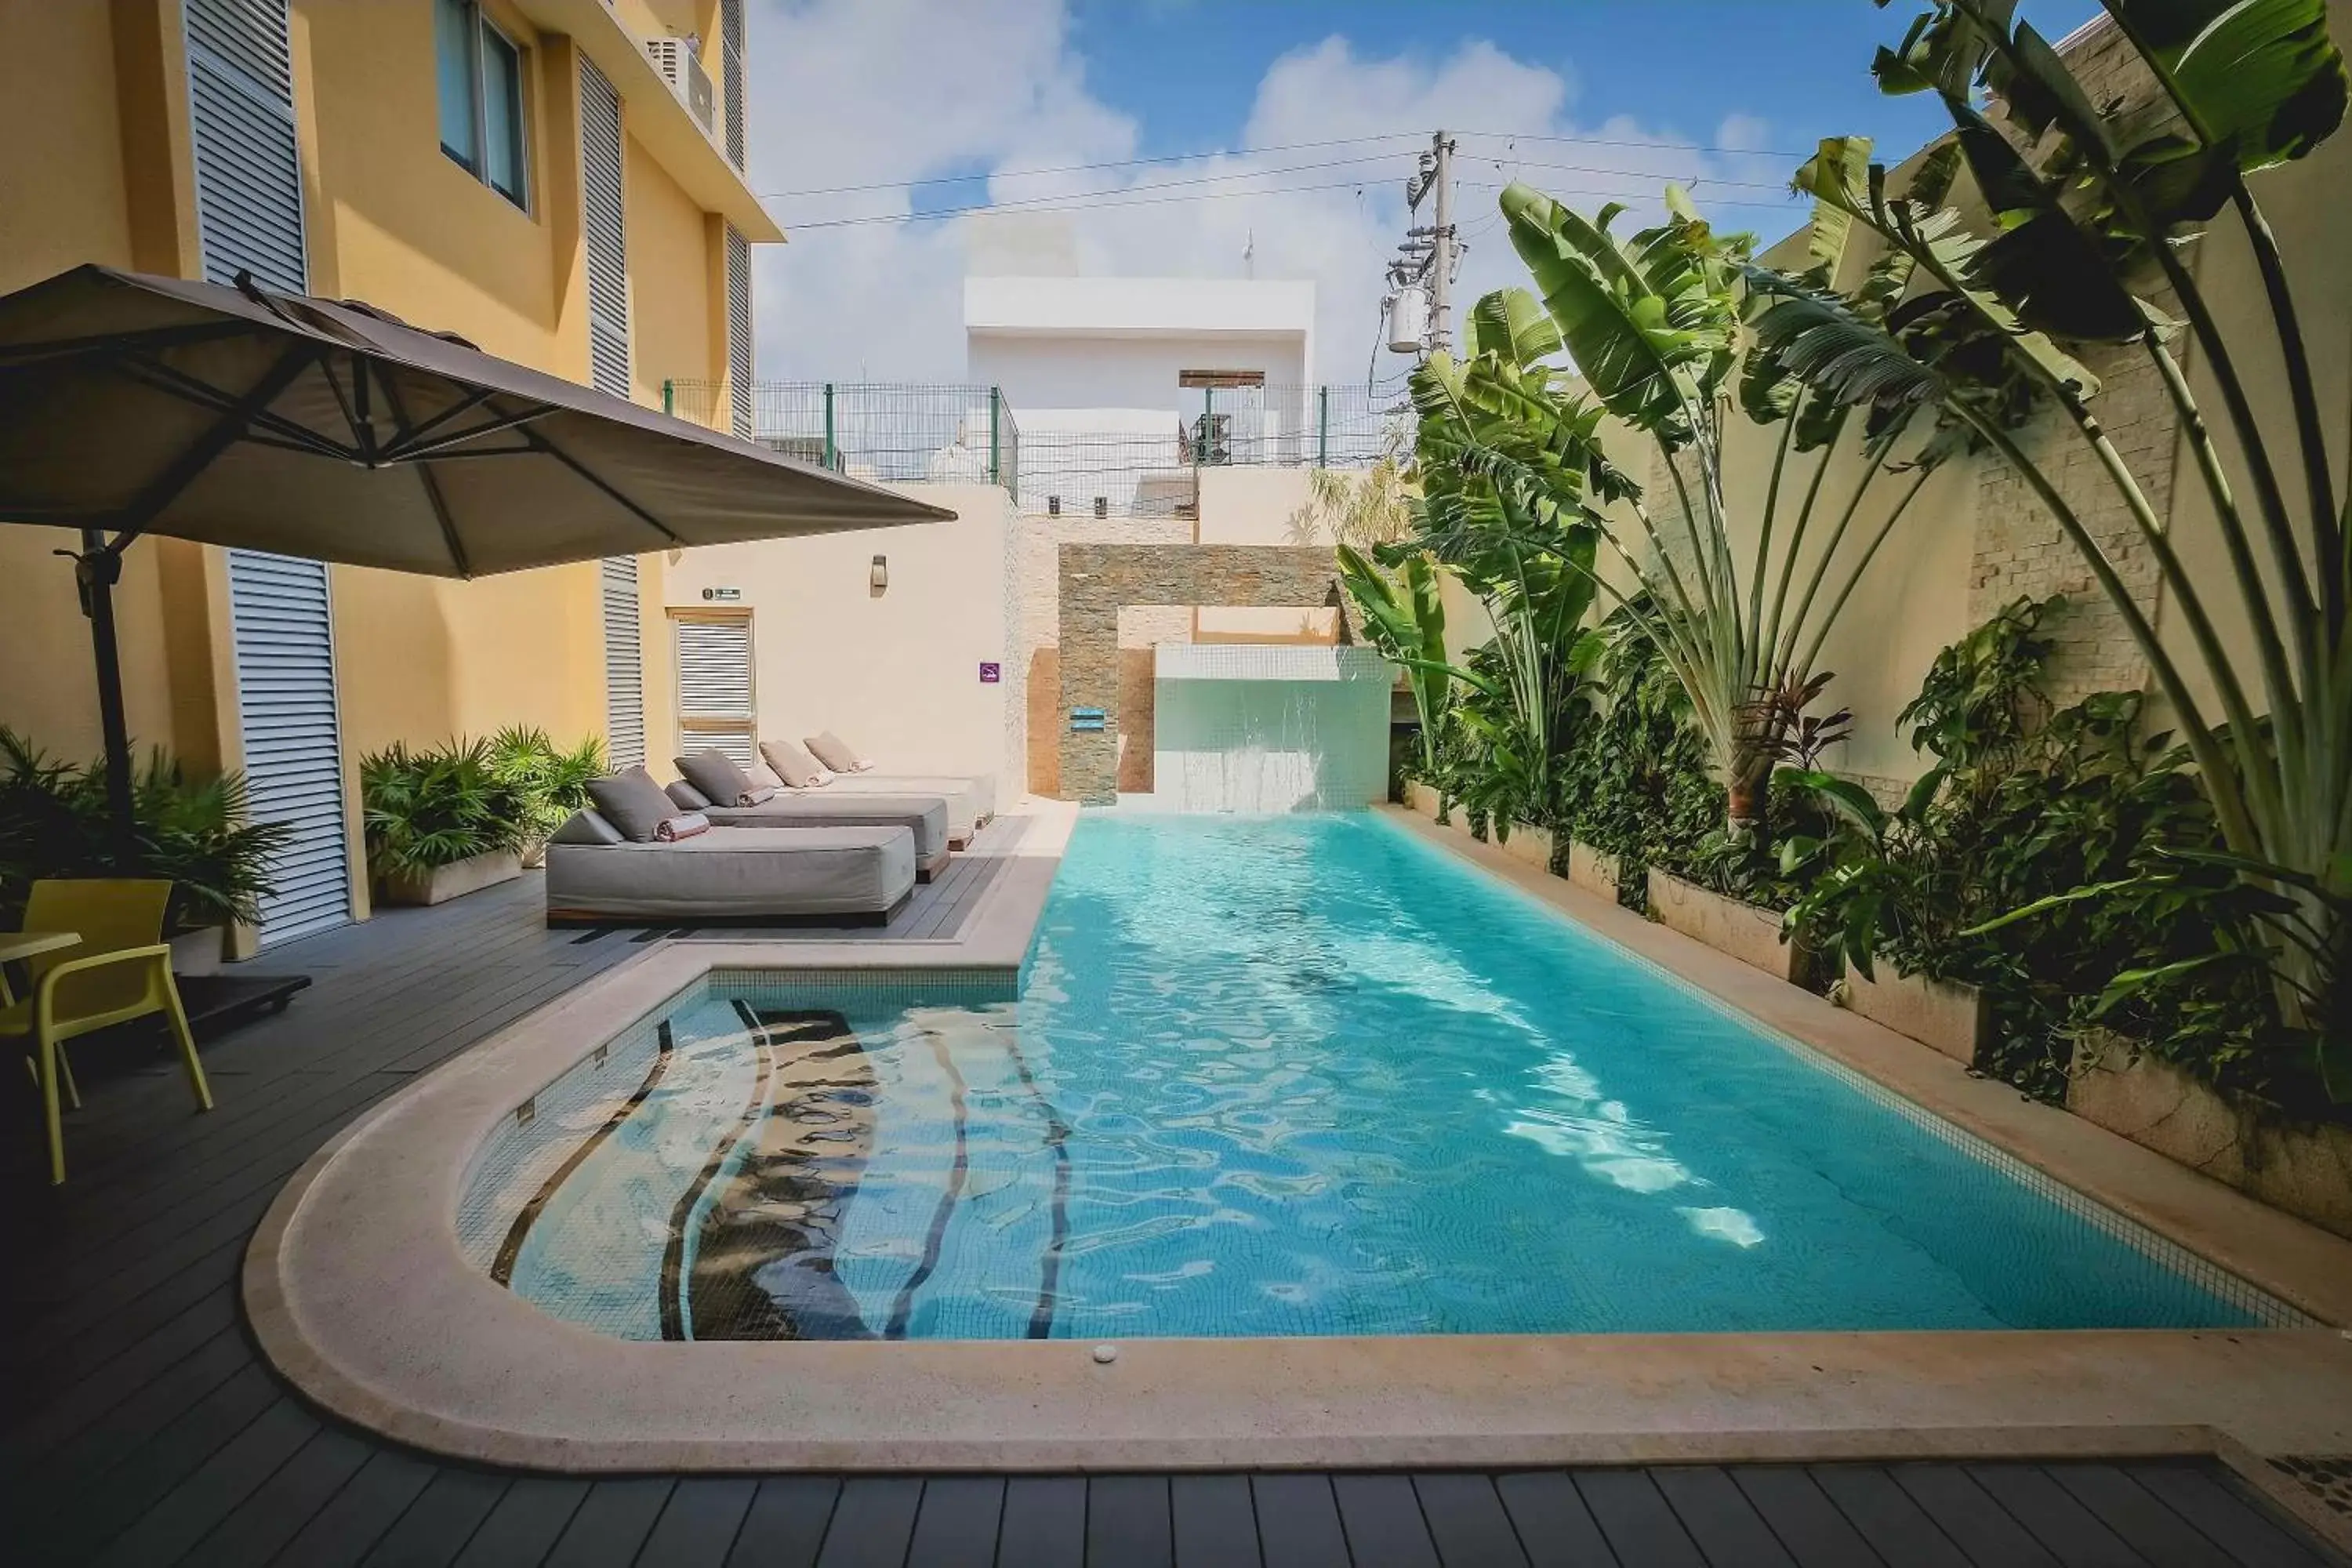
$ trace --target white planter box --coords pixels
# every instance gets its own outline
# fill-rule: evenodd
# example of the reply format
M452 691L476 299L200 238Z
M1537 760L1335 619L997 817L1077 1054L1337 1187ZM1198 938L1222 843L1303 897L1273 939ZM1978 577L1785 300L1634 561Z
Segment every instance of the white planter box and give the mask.
M1648 895L1651 915L1664 925L1785 981L1802 984L1811 966L1810 952L1800 942L1781 942L1780 914L1727 899L1652 867L1648 873Z
M522 868L518 851L501 851L475 857L438 868L419 877L384 875L379 879L379 901L388 905L409 906L434 906L520 876Z
M2170 1063L2143 1054L2134 1060L2127 1042L2098 1031L2077 1043L2066 1096L2067 1108L2078 1115L2274 1207L2352 1239L2352 1128L2332 1124L2305 1126L2266 1121Z
M1878 961L1876 980L1864 978L1849 963L1843 982L1842 1001L1851 1011L1931 1047L1966 1065L1972 1064L1990 1030L1990 1009L1985 996L1975 987L1918 975L1898 976L1890 962Z
M224 961L225 931L214 926L184 932L168 939L172 952L171 963L174 974L198 977L218 973Z
M1567 872L1570 879L1576 886L1614 902L1619 899L1620 878L1618 858L1580 842L1570 840Z
M1438 791L1432 786L1418 783L1407 783L1404 787L1405 802L1409 808L1433 820L1438 816L1440 799Z
M1553 855L1553 838L1549 830L1525 824L1515 823L1510 826L1509 837L1499 847L1507 854L1542 870L1549 871Z

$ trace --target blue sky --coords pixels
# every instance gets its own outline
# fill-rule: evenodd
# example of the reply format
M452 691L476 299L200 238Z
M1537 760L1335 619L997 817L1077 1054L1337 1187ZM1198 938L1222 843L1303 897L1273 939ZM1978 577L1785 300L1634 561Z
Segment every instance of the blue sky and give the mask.
M1896 40L1916 7L1900 0L1883 10L1867 0L1076 0L1072 37L1095 94L1136 116L1144 129L1143 154L1199 152L1227 144L1247 118L1259 82L1274 59L1336 34L1349 38L1360 55L1442 57L1467 38L1486 38L1517 58L1551 68L1567 80L1580 121L1631 116L1655 129L1703 139L1733 112L1769 118L1774 146L1804 148L1824 135L1862 132L1908 147L1941 128L1938 110L1918 98L1885 99L1867 72L1874 47ZM2054 38L2094 14L2096 0L2036 0L2024 12Z
M1717 222L1773 238L1798 226L1804 211L1784 190L1797 158L1824 134L1864 132L1898 159L1943 126L1935 103L1880 96L1867 68L1875 47L1899 39L1916 0L757 0L751 25L753 182L793 238L759 261L761 374L949 379L961 373L961 279L975 270L1307 278L1318 288L1318 379L1360 377L1385 261L1406 223L1399 189L1428 132L1441 123L1461 134L1460 221L1472 238L1463 295L1519 279L1493 220L1495 189L1513 172L1587 209L1613 199L1652 209L1667 179L1687 179ZM2026 14L2055 38L2095 14L2096 0L2025 0Z

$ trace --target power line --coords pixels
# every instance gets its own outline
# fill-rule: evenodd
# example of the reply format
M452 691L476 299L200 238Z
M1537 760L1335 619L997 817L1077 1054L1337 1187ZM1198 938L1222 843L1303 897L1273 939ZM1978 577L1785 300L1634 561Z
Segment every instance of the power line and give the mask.
M995 179L1145 166L1229 157L1367 144L1371 142L1417 140L1416 133L1403 133L1345 138L1255 147L1224 149L1028 169L994 170L974 174L928 176L788 191L758 193L762 199L789 199L806 196L964 183L974 178Z
M960 184L975 179L1011 179L1059 174L1163 165L1222 158L1419 140L1419 132L1399 132L1249 147L1226 148L1026 169L992 170L976 174L914 176L832 186L758 193L762 199L785 199ZM1527 132L1466 132L1456 134L1500 141L1613 147L1724 156L1751 156L1803 160L1815 155L1811 150L1802 152L1686 144L1632 139Z
M1055 198L1040 198L1041 202L978 204L919 213L882 215L788 225L793 234L814 230L872 225L919 223L989 212L1071 212L1306 193L1356 188L1367 183L1354 179L1310 184L1284 186L1260 191L1206 191L1132 200L1108 200L1061 203Z
M1366 181L1343 180L1248 191L1199 191L1180 195L1110 200L1066 201L1057 198L1040 198L1026 202L977 204L919 213L877 215L787 225L792 233L886 224L900 225L938 221L991 212L1034 213L1081 212L1226 199L1260 197L1360 188ZM1558 187L1547 194L1583 199L1613 200L1624 198L1626 192ZM1710 205L1785 211L1783 205L1759 202L1724 201ZM1500 184L1461 182L1460 188L1498 191L1506 187Z
M1720 207L1731 207L1785 212L1789 210L1787 203L1735 200L1717 201L1710 199L1706 205ZM1556 190L1544 193L1555 196L1565 195L1604 200L1624 200L1630 193L1619 191ZM1460 182L1460 188L1498 191L1507 188L1504 184L1486 182Z
M1685 152L1713 155L1782 158L1801 161L1813 157L1818 149L1799 151L1685 144L1655 141L1525 132L1459 132L1457 135L1510 142L1517 141Z
M1015 209L1040 203L1076 201L1106 196L1123 196L1162 190L1270 177L1292 174L1390 162L1402 155L1391 153L1254 170L1240 170L1087 191L1067 192L1025 198L1014 197L975 205L971 210L986 207ZM1371 184L1373 177L1342 182L1341 184ZM821 222L796 226L803 227L827 226ZM879 218L898 215L873 215Z
M1658 171L1636 171L1590 165L1529 162L1509 159L1510 166L1517 169L1534 169L1634 178L1664 179L1679 178ZM1681 177L1684 184L1783 191L1789 188L1786 181L1754 181L1734 180L1705 175ZM1499 163L1503 160L1480 159L1484 162Z

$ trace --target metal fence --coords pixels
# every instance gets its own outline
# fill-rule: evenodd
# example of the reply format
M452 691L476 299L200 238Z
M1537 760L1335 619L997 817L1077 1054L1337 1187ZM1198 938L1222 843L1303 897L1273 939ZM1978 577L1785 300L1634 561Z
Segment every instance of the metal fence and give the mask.
M753 382L751 389L752 439L789 456L864 478L886 481L967 481L997 483L1019 493L1019 432L1003 395L992 387L916 384ZM714 382L678 380L664 383L665 410L702 423L712 423L719 385Z
M1197 516L1199 471L1216 467L1361 468L1402 451L1410 441L1412 413L1402 396L1348 386L1187 388L1162 425L1110 411L1063 411L1038 415L1026 431L1001 390L987 386L877 383L755 382L751 400L753 438L789 456L882 481L966 481L1001 484L1033 515ZM663 386L667 411L712 424L719 384L678 379Z

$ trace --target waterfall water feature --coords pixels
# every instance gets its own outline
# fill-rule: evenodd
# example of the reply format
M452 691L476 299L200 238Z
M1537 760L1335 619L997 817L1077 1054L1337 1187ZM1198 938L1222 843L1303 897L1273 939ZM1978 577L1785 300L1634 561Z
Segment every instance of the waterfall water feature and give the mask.
M1156 650L1153 808L1194 813L1262 814L1359 808L1384 795L1391 668L1372 650L1324 646L1166 644Z

